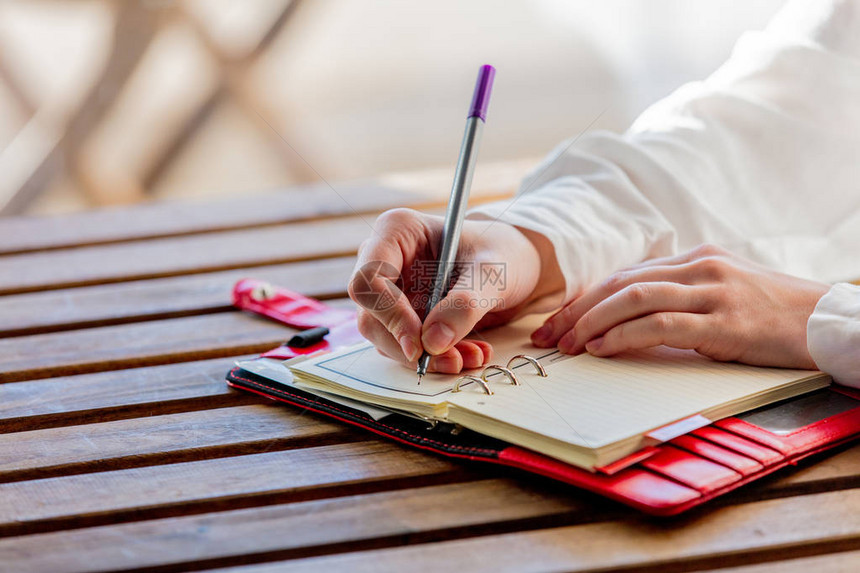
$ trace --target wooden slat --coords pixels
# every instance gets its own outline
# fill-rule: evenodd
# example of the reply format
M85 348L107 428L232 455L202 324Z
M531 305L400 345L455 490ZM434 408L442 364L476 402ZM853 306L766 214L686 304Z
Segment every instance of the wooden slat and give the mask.
M52 530L212 511L344 495L436 483L462 473L462 468L438 457L382 442L359 442L198 461L0 484L0 537Z
M860 491L852 490L766 501L722 508L701 517L665 522L643 518L497 535L389 549L373 550L263 565L231 568L222 571L249 573L267 573L271 571L336 571L369 572L414 570L518 572L537 571L629 571L661 573L748 564L860 547Z
M19 253L45 249L70 247L163 237L175 237L204 232L223 231L286 223L333 216L353 216L357 213L369 213L390 208L402 203L419 205L429 203L428 197L375 185L352 186L341 192L348 204L326 185L314 185L306 188L290 189L280 193L238 198L208 203L193 202L157 203L127 208L106 209L62 216L61 222L57 216L38 217L19 217L0 220L0 232L4 238L0 254Z
M56 290L0 297L0 337L43 333L79 328L220 312L230 310L230 294L234 283L240 279L250 277L269 281L313 297L325 299L346 296L346 286L354 264L354 256L331 259L251 268L196 275Z
M4 238L0 254L18 253L46 249L99 244L151 238L176 236L286 223L322 217L345 216L382 210L400 204L418 204L430 202L429 197L376 185L351 185L339 190L348 203L323 184L285 190L281 193L245 196L207 203L189 201L157 203L121 208L104 209L62 216L37 216L0 219L0 233Z
M366 216L254 229L79 248L0 257L0 294L11 294L51 288L59 288L208 272L321 258L352 255L362 241L372 233L373 216Z
M61 377L24 382L0 384L0 432L14 432L66 425L94 423L113 420L263 402L263 398L228 388L224 380L225 375L236 359L249 357L235 357L187 362L162 366L135 368L103 373Z
M753 565L707 570L712 572L729 573L843 573L855 572L860 568L860 551L847 551L802 558L782 560L775 562L764 563Z
M181 413L0 435L0 483L126 468L246 454L354 440L351 436L367 437L365 433L350 432L348 426L302 415L295 409L288 410L273 404L261 404Z
M291 336L294 330L264 318L238 312L226 313L96 328L65 332L18 337L0 340L0 382L12 382L22 380L161 364L261 352L275 347Z
M106 209L59 216L20 217L0 219L0 254L22 253L31 251L185 235L282 224L317 218L345 216L375 212L399 206L422 208L444 205L450 187L452 174L449 168L391 175L377 182L335 184L333 190L324 184L287 188L282 193L254 194L217 201L197 202L168 202L130 207ZM480 202L510 195L525 172L535 164L535 160L482 165L476 174L471 196Z
M302 557L459 538L489 535L521 530L634 516L635 512L563 485L531 477L522 480L494 479L404 491L380 493L270 507L239 510L41 535L0 541L0 559L7 553L28 556L36 570L55 571L73 570L83 559L100 564L98 570L174 565L180 571L180 563L194 562L194 569L207 564L222 566L237 563ZM687 529L711 518L708 510L686 519L665 521L636 516L627 524L615 524L605 538L618 540L618 532L629 536L628 530L642 527L640 547L647 545L647 539L671 537L681 543ZM582 540L577 529L568 536L570 544L590 543L602 534L586 531ZM32 550L49 542L53 551L42 556ZM180 549L194 546L193 558ZM485 467L487 477L497 470ZM719 516L727 509L714 509ZM519 560L513 570L524 565ZM736 522L722 518L731 526ZM325 560L320 567L331 565ZM845 463L837 465L849 469Z
M76 571L112 571L173 565L166 570L183 570L182 564L194 563L194 568L207 564L226 565L336 550L340 551L362 549L403 540L413 542L478 534L488 529L496 531L527 525L536 518L545 523L587 520L593 516L593 507L554 491L542 491L537 487L524 487L504 478L354 496L143 522L51 533L0 540L0 561L13 569L19 564L28 570L56 573Z

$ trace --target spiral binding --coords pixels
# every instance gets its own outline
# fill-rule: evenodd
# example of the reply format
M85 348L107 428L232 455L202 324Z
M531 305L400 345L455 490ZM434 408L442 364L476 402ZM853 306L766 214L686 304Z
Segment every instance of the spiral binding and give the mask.
M537 359L531 356L520 354L511 358L504 367L500 365L489 365L485 367L481 373L480 377L475 375L464 375L459 377L455 382L452 392L461 392L461 385L464 381L477 383L487 395L495 394L489 386L488 373L502 373L514 387L522 385L513 370L517 361L524 361L534 366L536 373L542 377L548 377L547 372Z

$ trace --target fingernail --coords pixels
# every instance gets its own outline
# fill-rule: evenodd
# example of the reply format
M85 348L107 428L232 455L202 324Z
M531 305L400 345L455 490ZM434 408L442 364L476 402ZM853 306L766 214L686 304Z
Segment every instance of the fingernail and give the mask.
M443 322L436 322L430 326L428 330L422 335L422 343L427 351L431 354L439 354L453 344L455 335L453 329Z
M586 349L589 353L594 354L598 352L603 344L604 340L604 337L599 337L588 342L585 346Z
M537 329L532 335L532 339L534 343L541 344L548 344L550 338L552 334L552 329L550 325L546 324Z
M416 344L413 340L409 335L404 335L399 339L399 343L404 354L409 361L414 361L418 359L418 348Z
M565 354L576 355L574 341L572 335L566 334L558 341L557 346L559 351Z

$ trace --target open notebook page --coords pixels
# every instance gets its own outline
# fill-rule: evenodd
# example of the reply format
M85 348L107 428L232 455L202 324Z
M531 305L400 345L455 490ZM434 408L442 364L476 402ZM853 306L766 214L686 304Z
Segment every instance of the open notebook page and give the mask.
M719 409L722 416L739 412L723 406L757 396L755 404L745 403L745 409L788 397L785 392L774 392L807 379L809 383L791 394L826 386L830 379L820 372L757 367L713 361L690 351L678 351L662 347L608 359L583 355L557 362L549 361L547 379L531 374L527 368L516 369L523 386L513 386L496 377L490 377L495 395L487 396L475 388L449 395L449 420L508 441L517 442L516 433L525 431L576 446L595 449L645 434L657 428L694 415Z
M331 392L389 407L409 410L426 416L445 417L447 408L446 402L458 376L428 373L418 386L416 371L378 354L371 344L367 343L344 350L312 358L296 363L287 363L296 377L296 383L313 389ZM510 357L520 354L527 354L538 358L552 354L554 350L538 349L532 346L529 340L530 333L540 325L544 317L531 316L506 326L486 331L479 336L492 344L494 352L491 362L504 365ZM478 375L481 369L464 371Z

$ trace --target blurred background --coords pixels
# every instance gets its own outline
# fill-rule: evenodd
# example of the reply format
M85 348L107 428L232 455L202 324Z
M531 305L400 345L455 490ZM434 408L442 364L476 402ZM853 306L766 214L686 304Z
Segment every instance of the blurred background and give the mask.
M685 82L705 77L729 56L734 41L744 30L762 28L783 0L704 0L543 0L496 2L490 0L376 1L336 0L0 0L0 215L67 212L103 206L179 198L204 198L255 192L284 192L285 187L308 182L371 179L387 173L431 168L454 169L474 78L480 64L492 63L498 70L480 161L536 160L560 141L587 128L623 131L645 107Z

